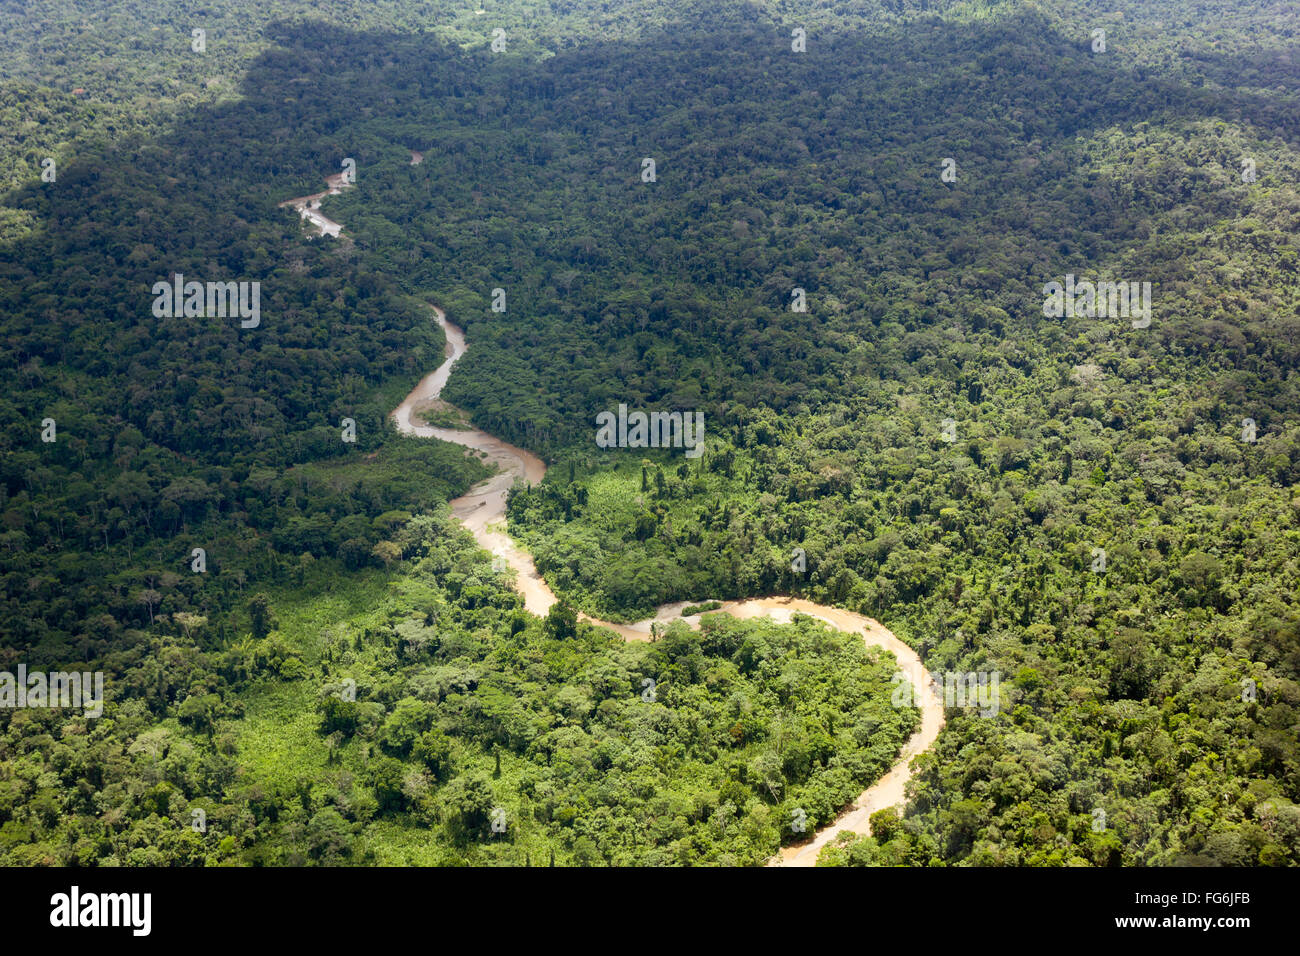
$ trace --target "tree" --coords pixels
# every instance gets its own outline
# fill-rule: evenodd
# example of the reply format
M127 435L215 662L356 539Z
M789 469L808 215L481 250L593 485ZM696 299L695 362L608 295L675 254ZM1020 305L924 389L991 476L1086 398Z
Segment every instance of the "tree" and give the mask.
M902 822L895 807L886 807L871 814L869 821L870 835L880 844L887 843L902 831Z
M312 858L328 865L346 860L352 856L352 829L334 807L325 807L314 814L307 826L308 850Z
M271 611L269 599L265 594L259 592L252 597L248 604L248 610L253 638L257 640L265 639L275 625Z
M467 776L457 777L444 787L438 798L440 814L453 838L460 842L478 837L485 831L489 823L489 816L496 802L489 783L480 771Z
M548 612L545 622L546 633L553 639L564 640L576 637L578 620L576 610L565 602L561 600L554 604Z

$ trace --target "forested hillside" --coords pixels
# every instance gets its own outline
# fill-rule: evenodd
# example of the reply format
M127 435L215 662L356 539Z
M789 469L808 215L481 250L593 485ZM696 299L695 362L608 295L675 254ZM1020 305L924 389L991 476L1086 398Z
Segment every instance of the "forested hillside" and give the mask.
M73 3L0 4L0 148L10 188L0 209L1 322L3 666L101 666L118 689L106 718L0 710L0 854L7 862L371 863L762 863L791 833L792 807L823 823L891 764L916 715L888 705L894 662L804 618L789 626L718 619L628 647L562 613L533 619L442 507L487 472L458 447L397 437L386 415L444 352L426 303L441 304L471 344L444 392L475 423L553 464L545 482L511 495L508 526L566 602L609 621L637 621L664 603L791 593L877 617L919 651L929 670L1002 674L998 715L953 707L898 816L825 851L824 864L1295 865L1300 859L1300 79L1294 11L1282 4L875 1L841 9L801 3L510 4L482 15L437 3L336 3L328 13L281 0L260 6L158 4L148 25L124 3L91 26ZM262 321L155 317L150 287L173 276L260 281ZM595 416L619 406L703 413L704 453L597 447ZM1150 319L1045 315L1044 285L1066 278L1151 283ZM357 186L325 201L345 235L315 239L280 201L314 192L352 158ZM502 803L529 825L497 841L487 818ZM219 835L199 841L183 823L201 805ZM347 707L335 693L344 665L360 686ZM657 703L638 700L644 676L670 685ZM207 53L191 50L191 27L207 29Z

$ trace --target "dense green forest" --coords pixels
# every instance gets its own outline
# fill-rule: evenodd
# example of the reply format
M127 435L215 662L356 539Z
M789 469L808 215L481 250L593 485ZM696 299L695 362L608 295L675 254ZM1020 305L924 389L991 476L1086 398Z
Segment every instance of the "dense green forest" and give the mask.
M712 616L698 634L677 623L654 643L625 643L558 610L543 621L524 612L509 585L443 511L411 519L391 529L406 573L359 572L343 593L318 569L297 587L250 598L250 632L221 642L203 617L174 613L169 624L125 632L109 661L124 686L109 715L94 721L37 710L16 710L0 740L5 759L2 844L6 862L22 864L223 865L385 864L452 865L756 864L799 833L792 826L821 824L890 766L917 713L890 705L894 658L804 617L789 626ZM203 832L191 825L201 810Z
M571 616L636 621L662 603L793 593L875 616L920 652L931 671L1000 671L1004 684L996 718L952 707L937 745L919 758L906 805L823 852L825 865L1300 864L1300 105L1296 17L1282 4L867 1L848 11L810 3L510 3L487 14L434 2L209 3L200 17L181 3L115 4L92 23L71 2L1 3L0 365L3 668L103 668L111 691L106 717L0 709L0 861L18 863L755 864L792 839L792 807L821 824L890 766L917 717L888 703L894 662L806 618L784 626L718 617L629 646ZM457 446L396 436L385 415L444 352L426 303L443 305L471 343L444 392L478 426L536 452L553 465L544 484L511 495L509 525L568 608L535 619L443 505L487 473ZM153 317L150 286L173 276L261 282L263 322ZM705 453L596 446L595 416L620 404L704 413ZM1043 315L1043 285L1066 276L1152 283L1152 321ZM312 192L352 157L358 187L325 201L344 238L312 238L280 201ZM190 830L191 809L205 809L209 833ZM494 809L520 825L491 830Z

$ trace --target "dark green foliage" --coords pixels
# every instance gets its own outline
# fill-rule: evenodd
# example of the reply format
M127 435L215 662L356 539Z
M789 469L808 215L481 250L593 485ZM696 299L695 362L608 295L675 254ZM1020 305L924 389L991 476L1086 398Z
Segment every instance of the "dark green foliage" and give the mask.
M958 712L918 769L906 815L828 853L828 863L1293 864L1300 861L1300 427L1297 418L1300 115L1290 63L1297 27L1278 7L1141 0L1120 20L1105 2L776 4L505 5L511 52L494 57L473 11L379 0L208 2L209 58L189 55L190 5L158 0L149 24L114 2L90 31L72 0L0 13L0 145L8 190L0 211L0 579L1 665L104 668L115 705L100 722L52 711L0 712L0 858L12 863L361 863L397 857L392 831L436 829L441 862L529 860L529 845L561 864L755 862L774 848L796 804L821 821L890 762L910 711L836 719L844 706L872 709L878 687L831 687L839 646L808 621L785 630L712 618L698 636L674 627L647 649L618 647L578 621L577 610L637 619L662 602L792 592L877 615L920 650L932 669L999 670L1005 704L996 719ZM443 352L427 300L465 326L472 347L445 394L483 427L563 463L543 485L513 495L509 520L563 600L543 623L527 617L442 519L421 519L485 473L457 448L393 436L386 414ZM452 622L399 595L400 618L327 638L324 626L280 634L273 613L299 592L328 607L385 575L423 580ZM150 284L170 274L263 282L262 324L152 318ZM594 416L619 404L705 413L705 455L595 449ZM1041 286L1066 274L1152 281L1153 323L1043 317ZM295 743L295 774L274 775L233 743L253 708L285 698L310 717L313 744ZM278 201L316 190L346 155L358 159L360 187L326 202L348 239L311 241ZM187 829L192 801L210 801L210 839ZM789 52L791 19L809 26L809 53ZM528 830L491 830L494 799ZM786 679L810 682L807 708L782 695ZM1110 25L1110 56L1087 48L1096 23ZM639 699L642 673L663 685L656 705ZM44 156L59 158L58 183L38 181ZM657 159L658 182L639 181L641 157ZM809 312L789 311L792 288L807 290ZM1259 182L1241 182L1241 157L1257 161ZM506 314L488 309L496 286L510 296ZM942 158L957 160L957 182L939 180ZM340 440L342 418L357 422L357 443ZM357 701L337 689L356 667Z
M338 622L321 644L306 643L292 699L307 707L317 751L301 741L269 762L255 762L234 743L244 730L234 698L258 703L287 692L273 668L279 632L197 663L210 672L239 674L217 694L190 693L174 710L180 727L149 714L140 699L123 699L99 722L53 711L7 711L1 725L0 860L7 863L254 863L342 865L393 861L393 853L421 853L423 862L523 864L534 851L588 864L759 864L789 838L793 809L802 807L811 826L829 819L891 765L918 720L915 710L890 705L894 659L805 617L788 626L711 616L699 634L675 623L656 644L628 644L583 622L562 635L534 617L524 629L512 630L518 599L485 574L488 601L471 604L442 585L455 569L484 571L486 557L446 520L415 519L400 531L412 557L381 613ZM393 649L420 605L438 607L438 639L418 656ZM186 835L192 806L206 809L209 831L196 843ZM366 638L358 649L347 635L353 627ZM111 819L99 814L100 800L116 809ZM658 682L651 699L644 692L646 676Z

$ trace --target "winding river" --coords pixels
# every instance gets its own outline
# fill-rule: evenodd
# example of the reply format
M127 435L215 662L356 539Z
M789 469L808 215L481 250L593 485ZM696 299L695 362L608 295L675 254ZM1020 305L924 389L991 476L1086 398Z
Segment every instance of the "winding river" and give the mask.
M416 423L416 412L439 398L455 363L466 353L463 331L447 320L442 309L432 305L434 318L446 335L447 347L444 362L418 384L391 415L402 434L435 438L468 447L498 471L450 503L453 515L472 533L481 547L505 560L516 573L516 585L529 612L542 617L558 601L526 552L514 543L505 528L507 494L516 481L538 484L546 474L546 466L537 456L478 429L447 429ZM812 616L842 631L860 634L867 645L883 647L893 653L916 690L922 725L904 745L895 765L833 821L804 843L788 846L767 862L773 866L813 866L821 849L842 830L867 835L871 813L903 802L913 758L933 745L944 723L944 708L938 689L916 652L877 621L852 612L791 597L776 596L723 602L720 610L739 618L767 617L788 623L796 612ZM581 615L583 619L612 630L628 640L650 640L652 624L681 620L698 628L699 616L681 617L685 601L661 606L653 617L630 624L616 624ZM329 178L330 191L280 204L296 208L324 234L338 235L342 227L319 213L320 200L348 184Z
M328 189L322 192L280 202L279 208L291 207L298 211L301 217L310 222L319 230L320 234L338 237L342 229L342 225L323 215L320 211L322 200L328 196L340 194L343 190L353 185L345 173L338 173L325 177Z

